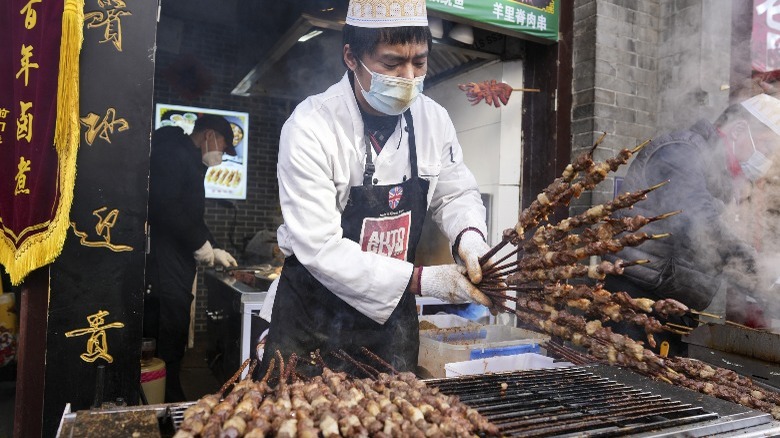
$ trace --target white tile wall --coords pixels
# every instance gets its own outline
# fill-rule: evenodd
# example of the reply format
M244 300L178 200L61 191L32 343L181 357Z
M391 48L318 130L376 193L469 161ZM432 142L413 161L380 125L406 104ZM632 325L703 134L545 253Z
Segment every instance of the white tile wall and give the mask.
M454 124L464 152L464 160L475 176L482 192L492 194L490 234L490 243L495 244L500 240L503 230L515 226L520 204L520 191L522 152L522 94L517 92L513 93L507 105L499 108L489 106L482 102L475 106L470 105L463 91L458 89L458 83L477 82L493 79L511 84L516 88L522 87L522 61L499 62L468 72L439 84L424 92L447 109Z

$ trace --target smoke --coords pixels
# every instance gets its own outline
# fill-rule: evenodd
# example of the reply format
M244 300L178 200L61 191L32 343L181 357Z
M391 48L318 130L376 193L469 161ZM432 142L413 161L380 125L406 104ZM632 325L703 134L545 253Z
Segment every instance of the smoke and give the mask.
M657 90L656 137L662 133L687 128L702 119L712 122L730 105L753 95L775 89L765 78L754 78L751 34L753 26L753 1L735 3L727 0L676 2L662 0L659 5L656 84ZM776 163L764 181L749 187L741 187L726 204L721 218L729 236L720 235L711 228L687 231L701 258L712 261L711 266L740 285L732 285L728 303L730 317L751 321L762 312L767 324L772 325L772 319L780 319L780 284L773 286L780 273L780 163ZM723 240L738 239L759 251L754 273L737 258L724 266L722 262L729 243ZM650 196L670 196L666 205L675 205L684 210L691 207L681 195L684 191L675 189L673 180L670 189ZM726 174L722 159L712 159L713 174ZM707 187L715 196L727 194L731 187ZM748 292L749 299L734 291L738 289ZM723 181L730 182L727 175Z
M780 295L780 245L780 160L775 159L775 163L764 180L757 185L750 199L750 205L756 213L752 230L755 244L760 254L759 263L759 276L757 280L761 286L757 297L762 305L765 314L769 319L769 324L773 325L772 319L780 319L780 303L778 299Z

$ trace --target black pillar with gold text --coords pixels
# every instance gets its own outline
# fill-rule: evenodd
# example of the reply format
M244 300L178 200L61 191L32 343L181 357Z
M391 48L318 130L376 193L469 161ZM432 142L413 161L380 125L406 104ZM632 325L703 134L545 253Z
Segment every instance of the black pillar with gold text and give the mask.
M154 53L158 6L156 1L111 1L85 0L84 40L80 63L80 109L81 132L74 200L70 216L71 224L61 256L51 265L43 413L43 436L54 436L66 404L70 402L72 411L89 409L96 401L114 402L119 398L131 406L139 401L140 357L142 326L150 140L153 102ZM104 374L103 391L96 391L99 374Z

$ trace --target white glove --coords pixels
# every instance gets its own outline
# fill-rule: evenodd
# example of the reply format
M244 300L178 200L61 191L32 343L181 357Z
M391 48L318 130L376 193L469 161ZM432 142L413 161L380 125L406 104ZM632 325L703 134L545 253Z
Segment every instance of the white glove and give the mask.
M434 297L450 303L461 303L466 301L490 307L492 303L490 299L472 284L466 276L466 268L453 264L447 265L425 266L420 275L420 295Z
M214 258L213 263L219 266L228 267L233 266L237 266L237 262L233 256L226 251L218 248L213 250Z
M482 278L482 268L478 259L490 250L489 246L478 232L471 230L467 230L462 234L457 250L457 256L456 260L461 265L465 266L469 277L473 283L477 284L481 282ZM490 265L489 261L486 265Z
M212 246L208 240L207 240L202 247L197 250L193 253L195 259L199 264L207 266L213 266L214 260L215 255Z

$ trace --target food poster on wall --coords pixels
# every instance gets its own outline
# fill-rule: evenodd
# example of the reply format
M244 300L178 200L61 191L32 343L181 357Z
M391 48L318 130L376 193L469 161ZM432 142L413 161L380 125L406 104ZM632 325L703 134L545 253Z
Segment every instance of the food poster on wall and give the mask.
M236 156L223 155L223 160L222 164L208 168L204 181L205 193L206 198L227 199L246 199L247 173L248 131L249 113L177 105L157 104L155 114L155 129L167 126L177 126L184 130L186 134L191 134L198 117L205 114L219 115L225 118L230 124L233 129L233 144L236 150Z

